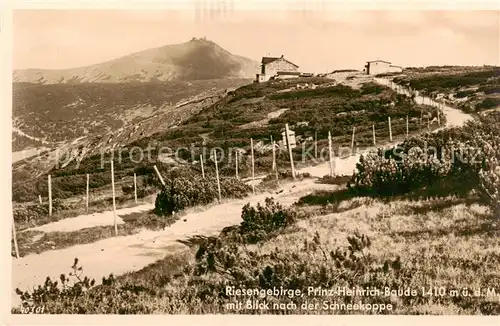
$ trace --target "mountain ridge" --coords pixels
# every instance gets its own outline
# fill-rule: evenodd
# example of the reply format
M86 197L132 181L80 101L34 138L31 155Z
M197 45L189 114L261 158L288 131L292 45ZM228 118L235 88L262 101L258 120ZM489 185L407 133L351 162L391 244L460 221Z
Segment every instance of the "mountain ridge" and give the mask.
M252 78L259 69L258 62L240 55L232 54L212 41L193 37L190 41L182 43L166 45L128 54L118 58L91 65L64 69L41 69L37 68L19 69L13 71L13 82L18 83L23 82L41 84L82 83L117 83L162 81L178 81L235 78Z

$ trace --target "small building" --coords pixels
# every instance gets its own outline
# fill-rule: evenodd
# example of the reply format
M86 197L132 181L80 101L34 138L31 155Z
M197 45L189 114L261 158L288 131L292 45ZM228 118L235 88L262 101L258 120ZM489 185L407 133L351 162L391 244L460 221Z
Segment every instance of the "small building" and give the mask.
M290 142L290 146L292 149L296 147L296 140L295 133L293 130L289 130L288 137L288 138ZM282 143L284 147L286 147L287 141L286 136L286 132L285 130L281 133L282 137Z
M367 61L366 65L365 66L365 71L367 75L374 75L387 73L402 72L403 68L400 66L392 65L391 62L386 61L382 60L375 60L373 61Z
M297 77L301 74L298 72L297 76L289 73L297 73L298 69L297 65L285 59L283 55L280 57L263 57L261 63L261 73L256 75L256 82L264 82L269 80L270 78L278 75L278 72L280 72L281 76L288 76L289 79L291 75L292 76Z

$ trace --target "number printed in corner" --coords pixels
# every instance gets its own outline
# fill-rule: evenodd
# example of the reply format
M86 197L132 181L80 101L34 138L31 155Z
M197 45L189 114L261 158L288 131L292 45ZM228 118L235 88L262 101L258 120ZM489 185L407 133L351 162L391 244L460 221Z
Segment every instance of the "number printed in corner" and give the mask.
M29 307L21 307L20 310L22 314L43 314L44 312L45 307L43 306L33 306Z

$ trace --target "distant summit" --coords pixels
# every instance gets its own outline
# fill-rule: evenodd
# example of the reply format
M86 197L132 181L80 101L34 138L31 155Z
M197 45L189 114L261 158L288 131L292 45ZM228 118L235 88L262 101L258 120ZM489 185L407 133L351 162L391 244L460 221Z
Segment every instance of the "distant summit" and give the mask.
M232 54L212 41L202 38L193 37L190 41L179 44L174 44L146 50L101 63L83 67L57 70L41 69L30 69L14 70L13 75L13 82L24 82L44 84L73 83L93 82L106 83L140 82L159 81L179 81L236 78L253 78L259 69L259 63L244 57Z

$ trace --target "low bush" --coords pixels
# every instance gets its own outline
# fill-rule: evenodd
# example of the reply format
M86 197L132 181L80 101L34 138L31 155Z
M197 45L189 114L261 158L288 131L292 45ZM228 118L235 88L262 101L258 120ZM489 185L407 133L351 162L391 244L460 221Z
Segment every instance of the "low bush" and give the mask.
M285 170L287 171L278 171L278 180L293 180L292 172L289 170ZM302 173L296 172L295 175L296 179L301 180L308 178L311 178L311 174L307 172ZM266 182L276 180L276 173L272 173L267 175L262 179L262 182Z
M239 228L239 232L248 243L255 243L269 237L274 232L289 226L295 222L300 218L305 218L307 215L303 215L292 208L286 208L272 199L274 198L266 198L264 206L259 203L256 207L252 207L249 203L245 205L242 210L242 221Z
M348 183L351 179L351 177L349 176L336 176L324 175L322 178L318 179L317 183L324 184L339 185L343 185Z
M218 198L218 190L216 178L212 176L207 176L204 178L196 174L187 172L184 174L177 172L177 174L182 174L175 176L171 175L164 179L166 183L162 190L157 196L155 203L155 213L159 215L169 215L192 206L209 204ZM243 198L251 191L251 187L244 183L238 179L230 178L220 178L221 197L226 198Z
M348 185L349 188L357 193L381 196L389 196L403 194L419 188L428 187L437 183L455 182L458 178L463 180L461 190L465 193L473 189L481 191L493 206L497 208L497 199L500 186L498 175L498 162L500 162L500 113L494 112L469 123L463 127L412 138L395 147L361 156L356 171Z
M36 220L48 218L49 214L49 204L47 203L41 204L35 203L33 204L26 204L19 207L13 210L13 215L15 223L29 223ZM58 199L54 199L52 202L52 212L54 213L68 208Z

